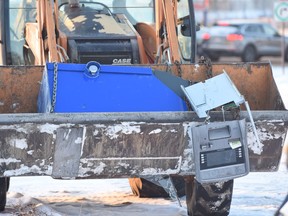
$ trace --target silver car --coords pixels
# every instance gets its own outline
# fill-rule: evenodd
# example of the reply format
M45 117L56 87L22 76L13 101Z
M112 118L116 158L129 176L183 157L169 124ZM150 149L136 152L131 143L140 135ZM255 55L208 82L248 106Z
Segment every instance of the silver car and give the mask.
M216 61L222 56L236 56L241 57L242 61L246 62L250 62L257 61L260 57L265 56L281 56L281 51L282 43L285 47L285 53L284 57L286 62L288 59L287 46L282 41L280 34L270 25L266 23L251 23L223 22L219 22L219 23L211 27L206 34L202 35L202 39L201 50L203 55L207 55L212 61Z

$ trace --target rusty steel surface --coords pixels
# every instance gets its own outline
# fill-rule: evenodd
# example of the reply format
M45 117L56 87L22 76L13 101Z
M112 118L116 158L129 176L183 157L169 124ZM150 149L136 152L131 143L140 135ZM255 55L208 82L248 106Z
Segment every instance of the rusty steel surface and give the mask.
M0 113L32 113L37 112L37 99L41 80L42 76L43 66L0 66Z

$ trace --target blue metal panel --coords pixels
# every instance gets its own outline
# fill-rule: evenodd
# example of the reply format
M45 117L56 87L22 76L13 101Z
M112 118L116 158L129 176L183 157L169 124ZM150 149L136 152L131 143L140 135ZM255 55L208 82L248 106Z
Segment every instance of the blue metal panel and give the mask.
M55 112L134 112L157 111L181 111L186 110L186 105L184 101L158 79L154 76L151 68L146 67L128 66L100 65L99 73L94 76L89 75L86 70L87 66L84 64L58 63L57 78L57 88ZM44 72L43 78L38 100L38 112L50 112L51 104L53 89L54 67L54 63L48 63Z

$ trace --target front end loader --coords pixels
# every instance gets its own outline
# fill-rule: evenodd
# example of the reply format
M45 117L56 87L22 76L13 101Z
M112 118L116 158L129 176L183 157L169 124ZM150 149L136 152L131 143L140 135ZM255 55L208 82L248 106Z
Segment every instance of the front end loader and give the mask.
M0 187L0 208L4 210L10 177L48 175L58 179L109 178L128 178L133 193L140 197L179 196L186 195L188 215L228 215L233 194L233 179L245 175L250 171L277 171L287 130L288 115L274 80L270 62L223 63L213 64L207 60L196 63L196 28L192 0L171 1L167 0L137 1L70 1L22 0L22 1L0 1L1 21L0 113L0 142L1 146Z

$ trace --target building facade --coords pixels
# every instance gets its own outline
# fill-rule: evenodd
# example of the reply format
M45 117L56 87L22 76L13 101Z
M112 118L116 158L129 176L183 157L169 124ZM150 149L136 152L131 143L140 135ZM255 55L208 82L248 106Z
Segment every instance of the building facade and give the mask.
M196 17L198 23L201 23L205 25L210 25L214 22L218 20L225 19L257 19L262 18L269 19L273 19L273 14L274 0L194 0Z

